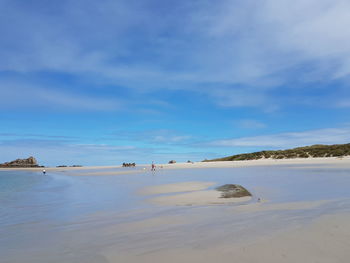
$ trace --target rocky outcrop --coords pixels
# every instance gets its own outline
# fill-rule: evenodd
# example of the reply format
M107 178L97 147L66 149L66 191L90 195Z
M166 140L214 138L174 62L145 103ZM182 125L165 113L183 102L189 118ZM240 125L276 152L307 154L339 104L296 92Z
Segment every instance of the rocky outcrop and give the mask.
M26 159L17 159L13 161L9 162L6 162L2 164L0 164L0 167L13 168L20 168L35 167L39 167L39 166L36 159L32 156Z
M227 184L216 188L216 190L220 191L221 193L221 198L235 198L239 197L252 196L250 192L242 186L241 185L233 184Z

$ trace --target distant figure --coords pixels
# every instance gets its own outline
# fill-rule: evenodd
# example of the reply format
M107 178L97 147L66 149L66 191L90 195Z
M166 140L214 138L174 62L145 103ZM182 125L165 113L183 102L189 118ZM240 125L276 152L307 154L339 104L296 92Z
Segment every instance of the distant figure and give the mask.
M125 161L122 165L122 167L135 167L136 165L136 163L125 163Z
M256 201L261 202L261 198L257 198L259 199Z
M46 174L46 170L44 170L46 169L42 170L44 176Z
M154 163L155 162L152 162L151 169L151 171L155 171L156 167Z

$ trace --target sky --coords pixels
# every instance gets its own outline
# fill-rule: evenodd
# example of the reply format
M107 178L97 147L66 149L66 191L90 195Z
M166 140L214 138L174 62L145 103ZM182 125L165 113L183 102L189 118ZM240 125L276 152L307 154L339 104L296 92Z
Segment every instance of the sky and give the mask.
M316 144L350 143L350 4L349 0L250 0L186 1L142 0L63 0L59 1L39 0L24 1L16 0L0 0L0 162L35 156L41 165L118 165L123 162L150 163L163 163L173 159L179 161L211 159L240 153L273 149L281 149Z

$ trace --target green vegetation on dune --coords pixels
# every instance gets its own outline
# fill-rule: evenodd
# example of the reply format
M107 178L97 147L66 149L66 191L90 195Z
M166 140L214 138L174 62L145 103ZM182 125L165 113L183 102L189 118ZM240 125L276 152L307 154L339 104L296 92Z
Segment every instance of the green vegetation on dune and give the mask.
M284 150L267 151L263 151L250 153L240 154L216 159L208 160L204 160L204 162L221 161L230 161L249 160L268 159L266 158L277 159L289 159L298 158L321 157L339 157L346 156L350 155L350 144L339 144L335 145L315 145Z

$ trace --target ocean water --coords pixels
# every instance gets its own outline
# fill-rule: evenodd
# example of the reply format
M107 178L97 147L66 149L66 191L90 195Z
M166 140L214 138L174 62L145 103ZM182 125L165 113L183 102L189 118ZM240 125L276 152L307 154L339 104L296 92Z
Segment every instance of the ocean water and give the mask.
M138 254L181 245L205 248L214 242L237 241L237 235L241 239L268 234L273 229L280 231L287 227L305 224L324 214L350 211L350 174L347 168L313 167L291 165L263 167L160 170L155 173L146 170L139 173L111 176L73 176L62 173L49 173L45 176L40 173L20 171L0 171L0 263L24 262L28 263L69 262L111 262L105 255L109 253ZM148 197L137 193L145 186L166 184L187 181L206 181L215 182L219 185L230 183L241 184L254 194L253 203L260 197L269 204L287 204L293 202L315 202L328 199L326 203L309 208L271 210L247 213L238 213L235 206L247 204L201 206L197 207L157 206L147 201ZM128 171L128 167L117 171Z

